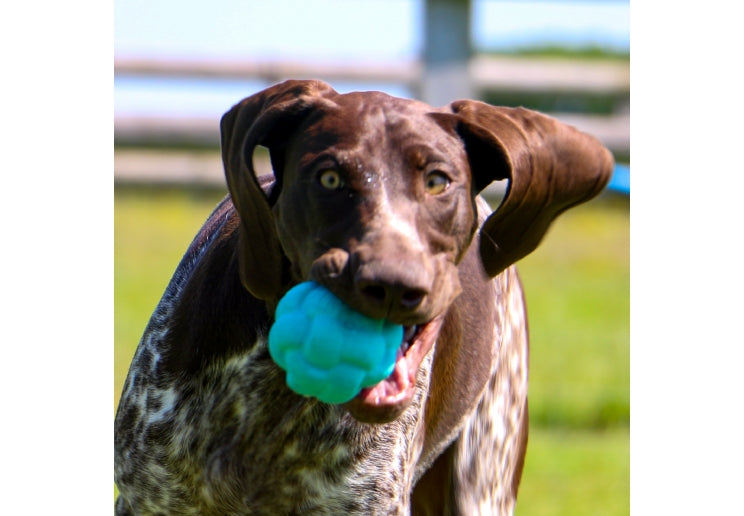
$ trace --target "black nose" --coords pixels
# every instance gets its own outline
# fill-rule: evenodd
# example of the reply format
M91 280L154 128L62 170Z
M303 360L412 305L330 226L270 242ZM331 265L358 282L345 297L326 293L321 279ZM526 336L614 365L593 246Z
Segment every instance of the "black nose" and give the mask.
M359 289L363 296L370 302L384 305L394 307L398 306L404 309L413 309L420 305L427 294L425 290L414 288L409 288L405 286L391 285L386 285L378 283L371 283L361 282L365 284L359 285Z
M416 314L425 308L431 295L435 277L433 268L424 253L417 250L407 250L405 241L390 239L381 241L374 241L374 245L362 244L351 254L349 263L355 297L360 311L374 318L386 318L395 322L408 321L417 318Z
M358 278L356 284L357 289L361 296L364 303L387 315L409 312L420 306L428 294L427 289L394 282L388 282L381 280Z

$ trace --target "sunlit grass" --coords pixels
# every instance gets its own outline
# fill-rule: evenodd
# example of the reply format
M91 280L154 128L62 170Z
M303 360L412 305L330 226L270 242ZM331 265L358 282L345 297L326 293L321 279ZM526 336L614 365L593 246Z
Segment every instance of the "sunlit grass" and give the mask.
M629 423L629 216L627 202L603 199L568 211L552 227L541 247L519 264L527 301L531 342L530 365L530 414L534 424L575 427L601 427Z
M629 487L630 483L629 432L627 428L617 428L601 432L581 430L558 430L534 426L530 431L528 454L515 512L515 516L576 516L580 515L625 516L629 514Z

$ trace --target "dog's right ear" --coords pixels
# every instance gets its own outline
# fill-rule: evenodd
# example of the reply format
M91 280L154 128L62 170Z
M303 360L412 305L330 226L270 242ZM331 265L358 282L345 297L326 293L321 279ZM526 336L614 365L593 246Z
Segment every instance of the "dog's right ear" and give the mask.
M494 277L510 265L533 251L543 238L553 220L567 209L587 201L600 193L609 181L613 170L613 157L609 150L594 137L544 114L523 108L495 107L479 101L461 100L452 103L448 108L453 114L437 113L432 115L441 121L455 127L465 144L471 169L474 193L478 193L494 180L508 179L509 183L504 199L496 210L483 224L480 231L480 252L483 265L489 276Z
M241 282L254 297L268 301L276 300L288 285L289 273L276 230L270 204L259 184L253 165L253 153L256 146L261 145L270 149L273 157L277 148L281 148L300 122L324 97L335 92L330 86L320 81L293 81L277 84L243 100L224 115L221 120L221 152L229 192L240 218L239 251L239 266ZM275 170L275 190L281 187L281 171Z

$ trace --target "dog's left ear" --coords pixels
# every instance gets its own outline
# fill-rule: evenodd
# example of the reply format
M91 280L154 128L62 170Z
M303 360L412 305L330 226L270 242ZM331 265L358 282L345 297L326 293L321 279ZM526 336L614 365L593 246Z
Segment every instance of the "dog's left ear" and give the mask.
M336 93L330 86L320 81L302 81L290 80L270 87L243 100L226 113L221 120L221 151L229 192L240 218L239 251L239 270L242 284L255 297L268 301L276 301L289 281L285 257L282 251L270 205L256 177L252 161L254 149L258 144L266 147L271 151L273 167L275 157L303 118L320 104L325 97ZM275 170L274 194L281 188L281 170Z
M484 223L480 231L480 253L486 272L492 277L531 252L538 246L552 221L566 209L589 200L601 192L610 179L613 168L613 158L610 152L595 138L546 115L523 108L496 107L479 101L462 100L454 102L449 106L451 113L438 113L434 116L454 129L464 141L472 175L474 193L478 193L494 180L509 179L509 186L500 206Z

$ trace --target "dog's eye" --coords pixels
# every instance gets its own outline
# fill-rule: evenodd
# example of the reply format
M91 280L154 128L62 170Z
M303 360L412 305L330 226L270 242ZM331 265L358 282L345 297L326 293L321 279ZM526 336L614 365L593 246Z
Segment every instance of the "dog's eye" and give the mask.
M327 169L322 171L319 175L319 181L321 185L325 188L329 190L337 190L343 187L344 183L342 178L340 174L335 170L331 169Z
M450 178L442 172L436 171L427 175L425 181L425 190L430 195L438 195L444 192L450 186Z

